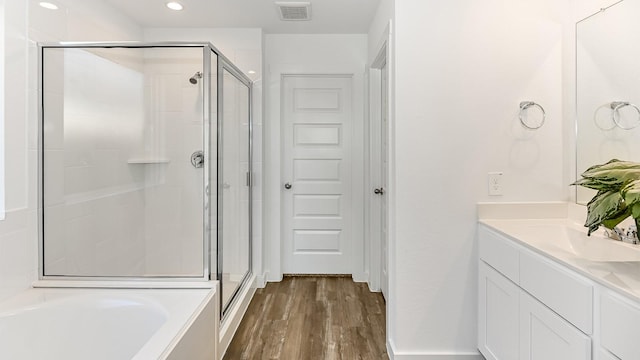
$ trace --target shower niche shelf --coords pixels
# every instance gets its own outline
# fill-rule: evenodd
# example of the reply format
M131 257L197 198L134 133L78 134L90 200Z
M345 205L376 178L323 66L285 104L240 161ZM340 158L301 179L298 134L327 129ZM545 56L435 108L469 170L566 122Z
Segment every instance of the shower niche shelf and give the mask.
M170 159L164 158L132 158L127 161L128 164L168 164L170 161Z

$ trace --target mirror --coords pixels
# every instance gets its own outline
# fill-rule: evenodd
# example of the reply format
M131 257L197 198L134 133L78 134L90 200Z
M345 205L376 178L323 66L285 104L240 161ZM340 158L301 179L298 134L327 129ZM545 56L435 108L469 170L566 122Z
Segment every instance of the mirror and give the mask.
M640 11L640 1L622 0L578 22L576 26L576 74L577 148L576 179L585 170L592 165L606 162L614 158L623 160L640 161L640 49L635 45L640 43L640 29L636 16ZM586 204L596 192L577 186L576 200L580 204Z

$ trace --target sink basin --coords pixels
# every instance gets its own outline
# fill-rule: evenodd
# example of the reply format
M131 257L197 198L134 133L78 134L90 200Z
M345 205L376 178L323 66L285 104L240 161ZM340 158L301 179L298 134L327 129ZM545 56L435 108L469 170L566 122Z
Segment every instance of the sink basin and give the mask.
M578 229L566 226L547 226L539 225L531 227L531 233L536 234L536 244L549 250L560 250L571 254L577 257L592 261L605 262L640 262L640 245L633 245L610 239L599 233L586 236L586 230Z

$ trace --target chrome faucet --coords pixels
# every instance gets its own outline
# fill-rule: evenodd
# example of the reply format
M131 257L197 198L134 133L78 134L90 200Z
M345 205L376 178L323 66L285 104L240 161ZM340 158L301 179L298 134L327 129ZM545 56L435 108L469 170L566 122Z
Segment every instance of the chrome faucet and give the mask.
M638 234L636 226L630 225L625 232L625 228L615 227L612 229L605 229L605 235L610 238L616 240L631 244L640 244L640 240L638 238Z

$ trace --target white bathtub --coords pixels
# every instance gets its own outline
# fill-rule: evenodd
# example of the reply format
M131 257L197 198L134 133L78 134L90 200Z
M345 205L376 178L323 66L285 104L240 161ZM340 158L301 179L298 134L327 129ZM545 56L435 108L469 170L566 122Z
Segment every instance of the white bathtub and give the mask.
M217 322L214 289L62 289L41 288L29 290L0 304L0 359L25 360L43 359L52 360L103 360L208 359L215 359Z

